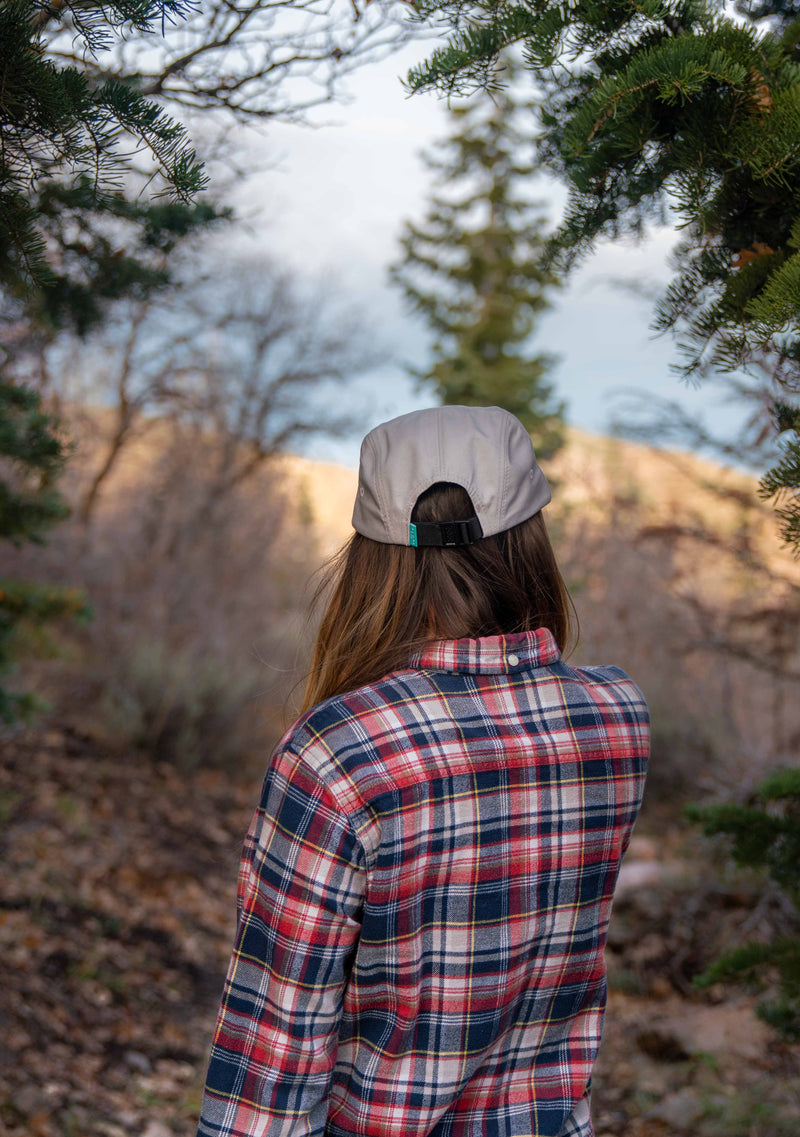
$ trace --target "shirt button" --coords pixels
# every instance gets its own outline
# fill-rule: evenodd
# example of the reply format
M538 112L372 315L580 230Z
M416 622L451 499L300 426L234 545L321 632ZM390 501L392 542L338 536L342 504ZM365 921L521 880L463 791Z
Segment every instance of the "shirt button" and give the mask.
M513 667L519 663L519 658L516 654L508 654L507 659L508 664Z

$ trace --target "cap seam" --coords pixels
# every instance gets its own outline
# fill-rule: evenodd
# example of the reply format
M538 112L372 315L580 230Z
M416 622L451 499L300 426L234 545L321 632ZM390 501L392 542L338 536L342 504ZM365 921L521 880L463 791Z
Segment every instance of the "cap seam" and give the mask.
M435 472L438 481L438 476L443 470L442 436L441 429L442 415L441 412L436 415L436 438L437 448Z
M382 488L382 479L378 457L374 444L374 439L368 439L368 440L375 464L375 491L380 511L383 529L388 539L387 543L391 543L392 536L390 528L387 520L389 512L386 507L385 499Z
M501 474L501 481L502 491L500 507L500 514L498 518L498 532L503 531L503 527L506 516L506 509L509 481L510 462L508 453L509 447L510 420L504 413L503 418L504 425L503 436L503 445L498 448L500 461L502 465Z

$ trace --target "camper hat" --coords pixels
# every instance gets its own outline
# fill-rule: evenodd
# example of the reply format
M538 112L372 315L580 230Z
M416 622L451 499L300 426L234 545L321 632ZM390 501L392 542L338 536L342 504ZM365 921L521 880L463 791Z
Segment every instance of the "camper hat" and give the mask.
M411 412L381 424L367 434L361 445L358 487L352 521L355 531L378 542L401 545L446 547L464 545L504 531L531 517L551 501L550 487L536 460L530 436L516 416L500 408L451 405ZM439 522L413 523L410 516L419 495L439 482L455 483L468 491L476 516Z

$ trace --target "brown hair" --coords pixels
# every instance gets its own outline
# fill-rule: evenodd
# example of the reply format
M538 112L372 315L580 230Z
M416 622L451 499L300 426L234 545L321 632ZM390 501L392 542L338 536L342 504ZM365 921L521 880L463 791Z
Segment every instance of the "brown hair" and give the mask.
M577 626L573 603L559 571L541 512L512 528L459 548L414 547L380 543L356 532L329 563L313 599L313 608L332 590L319 628L303 703L304 711L329 697L374 681L405 664L411 655L432 640L507 634L548 627L564 652ZM471 500L463 487L441 481L420 495L410 518L414 522L466 519L475 513Z

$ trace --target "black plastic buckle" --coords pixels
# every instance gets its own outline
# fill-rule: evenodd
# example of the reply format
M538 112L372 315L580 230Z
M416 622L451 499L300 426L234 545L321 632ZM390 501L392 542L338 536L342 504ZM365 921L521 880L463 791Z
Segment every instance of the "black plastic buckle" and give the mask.
M483 537L482 528L477 516L464 520L441 522L425 522L411 523L411 544L419 546L436 547L456 547L470 544Z

